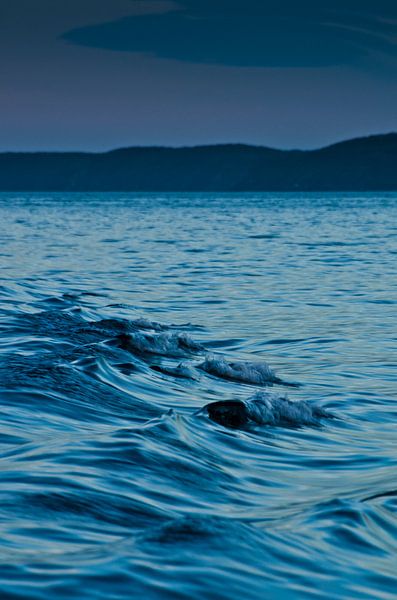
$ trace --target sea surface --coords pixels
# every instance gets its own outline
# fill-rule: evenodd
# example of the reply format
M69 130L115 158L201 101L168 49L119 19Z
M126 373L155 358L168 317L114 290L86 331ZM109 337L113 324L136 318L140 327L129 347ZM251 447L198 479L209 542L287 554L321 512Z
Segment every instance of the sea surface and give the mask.
M397 599L397 194L215 194L80 194L0 194L0 600L97 599L321 599ZM250 399L259 389L287 395L290 400L306 402L333 415L317 424L287 423L227 427L212 421L203 407L215 401ZM262 387L200 370L207 354L218 360L268 363L280 379L301 385L293 388L277 384Z

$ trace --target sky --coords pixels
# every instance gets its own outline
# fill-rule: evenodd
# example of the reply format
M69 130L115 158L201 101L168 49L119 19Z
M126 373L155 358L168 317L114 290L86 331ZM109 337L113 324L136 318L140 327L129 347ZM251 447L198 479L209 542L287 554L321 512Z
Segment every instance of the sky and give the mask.
M0 0L0 151L37 150L76 150L101 151L121 146L142 145L178 146L217 143L240 142L282 148L314 148L352 137L397 131L397 0L4 0Z

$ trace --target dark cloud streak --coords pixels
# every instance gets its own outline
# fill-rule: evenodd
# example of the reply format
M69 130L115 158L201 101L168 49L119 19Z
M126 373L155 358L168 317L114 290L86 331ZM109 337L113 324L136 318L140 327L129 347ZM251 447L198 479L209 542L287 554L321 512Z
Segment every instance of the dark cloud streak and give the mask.
M397 44L393 19L397 18L397 4L394 8L384 0L377 2L375 11L373 2L340 1L321 3L308 0L299 3L294 0L252 0L206 1L180 0L179 5L158 14L144 14L127 17L93 26L78 28L65 33L63 39L75 44L117 51L144 53L163 58L195 63L248 67L295 68L313 68L346 65L366 66L374 55L397 59Z

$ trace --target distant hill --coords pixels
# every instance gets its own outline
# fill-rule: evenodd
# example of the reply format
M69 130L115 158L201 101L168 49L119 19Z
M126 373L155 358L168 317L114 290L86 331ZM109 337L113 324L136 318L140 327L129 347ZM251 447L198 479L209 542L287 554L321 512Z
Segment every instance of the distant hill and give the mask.
M368 191L397 190L397 133L361 138L339 143L319 150L307 151L292 150L286 151L240 144L231 144L177 148L155 147L133 147L102 153L55 152L51 153L0 153L0 191L223 191L227 192L250 191Z

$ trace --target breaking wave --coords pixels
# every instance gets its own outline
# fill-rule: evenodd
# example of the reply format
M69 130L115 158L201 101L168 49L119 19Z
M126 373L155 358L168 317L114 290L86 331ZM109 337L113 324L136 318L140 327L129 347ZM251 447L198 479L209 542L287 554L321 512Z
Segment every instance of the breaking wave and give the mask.
M233 381L262 386L275 384L286 385L292 387L298 387L298 384L286 382L276 376L275 372L271 369L269 365L264 362L253 362L247 361L231 362L227 362L224 358L215 356L207 356L204 362L198 365L199 368L208 373L219 377Z
M304 401L291 402L287 397L274 393L261 391L244 401L221 401L209 404L205 408L211 419L226 426L239 427L247 425L251 422L260 425L286 426L294 427L319 425L322 419L331 418L331 414L323 409Z
M137 332L130 334L121 334L117 339L119 347L132 353L151 354L173 357L182 357L187 355L204 351L205 349L202 345L195 342L185 333L170 333L153 334Z

